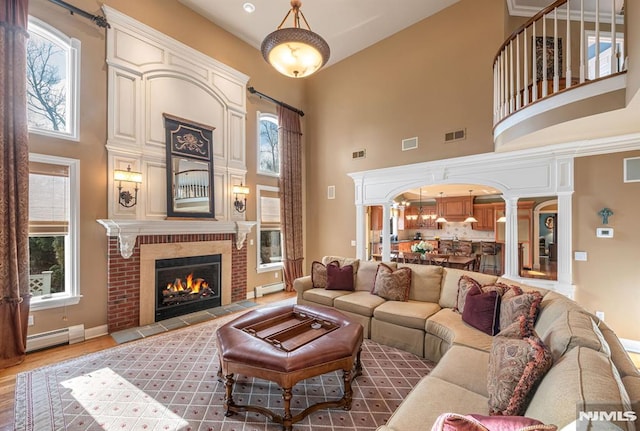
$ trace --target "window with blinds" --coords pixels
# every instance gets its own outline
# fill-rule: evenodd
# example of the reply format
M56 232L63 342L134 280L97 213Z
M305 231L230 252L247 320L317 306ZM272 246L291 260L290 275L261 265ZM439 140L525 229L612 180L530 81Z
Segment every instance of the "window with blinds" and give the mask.
M282 265L283 253L280 211L280 200L277 187L257 186L258 204L258 230L260 244L258 251L258 270L267 270L280 269Z

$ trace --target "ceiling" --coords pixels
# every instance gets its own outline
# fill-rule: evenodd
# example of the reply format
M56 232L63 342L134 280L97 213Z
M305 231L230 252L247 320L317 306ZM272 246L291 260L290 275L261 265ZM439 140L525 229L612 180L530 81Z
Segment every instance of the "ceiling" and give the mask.
M386 0L304 0L301 9L313 31L321 35L328 43L331 49L331 55L328 65L333 64L362 50L440 11L458 2L460 0L403 0L400 8L397 2ZM178 0L183 4L259 50L261 42L268 34L275 30L290 9L290 0ZM505 0L512 14L527 14L532 15L549 4L550 0ZM242 5L246 2L251 2L256 8L252 14L245 12ZM292 26L292 21L290 16L284 26L288 27Z

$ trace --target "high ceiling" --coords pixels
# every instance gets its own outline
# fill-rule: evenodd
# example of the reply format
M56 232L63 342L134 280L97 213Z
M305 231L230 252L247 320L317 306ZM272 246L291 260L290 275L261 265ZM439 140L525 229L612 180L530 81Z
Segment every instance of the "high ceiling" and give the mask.
M304 0L301 9L313 31L321 35L330 44L331 56L328 65L333 64L458 2L460 0L404 0L400 3L386 0ZM290 0L178 0L183 4L258 49L266 35L275 30L290 9ZM532 14L548 5L551 0L506 0L512 14ZM251 13L244 12L243 6L247 1L255 5L255 11ZM292 26L291 16L284 26Z

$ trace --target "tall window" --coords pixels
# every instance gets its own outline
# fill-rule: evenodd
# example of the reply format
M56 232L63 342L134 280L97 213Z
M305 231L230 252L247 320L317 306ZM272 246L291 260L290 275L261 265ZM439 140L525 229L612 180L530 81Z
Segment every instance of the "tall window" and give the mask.
M30 154L29 192L29 218L30 290L33 296L32 305L34 309L50 308L55 306L76 303L79 298L78 275L78 248L77 244L78 216L78 160L35 154Z
M283 255L282 238L280 212L280 200L278 196L278 187L262 186L257 186L258 231L259 239L259 246L257 252L258 271L266 271L278 269L282 268Z
M280 150L278 138L278 121L276 116L272 114L258 113L258 173L267 175L280 176Z
M30 36L27 45L27 94L28 122L30 132L76 140L79 138L77 114L78 110L79 55L80 43L77 39L70 38L54 28L34 17L30 17L28 28Z

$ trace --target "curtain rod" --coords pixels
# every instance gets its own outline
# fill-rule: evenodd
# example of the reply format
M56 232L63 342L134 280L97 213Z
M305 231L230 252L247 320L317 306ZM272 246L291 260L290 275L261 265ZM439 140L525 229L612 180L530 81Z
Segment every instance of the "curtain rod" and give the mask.
M72 15L76 13L81 16L90 20L98 26L102 28L111 28L105 17L91 14L68 3L62 0L49 0L50 2L67 9L70 13Z
M304 116L304 112L288 104L281 101L275 99L265 94L258 91L253 87L248 87L248 91L253 94L256 94L262 98L266 99L276 104L286 108L296 113L302 117Z

